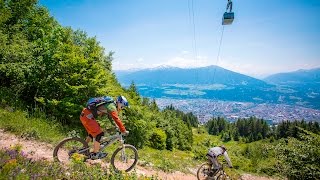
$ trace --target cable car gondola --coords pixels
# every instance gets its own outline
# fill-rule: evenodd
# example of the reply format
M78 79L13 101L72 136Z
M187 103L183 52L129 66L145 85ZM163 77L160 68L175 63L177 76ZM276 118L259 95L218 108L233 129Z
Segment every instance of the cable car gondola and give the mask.
M232 24L232 23L234 19L234 12L232 12L232 0L228 0L226 11L223 15L222 21L222 25L228 25ZM229 8L229 12L227 12L228 10Z

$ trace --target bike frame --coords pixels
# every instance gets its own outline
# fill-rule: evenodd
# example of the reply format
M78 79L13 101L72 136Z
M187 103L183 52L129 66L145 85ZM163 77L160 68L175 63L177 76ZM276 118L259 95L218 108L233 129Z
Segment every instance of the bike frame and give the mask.
M224 163L219 163L220 165L220 169L219 167L218 172L217 170L213 176L214 177L215 176L219 176L220 174L224 174L225 173L224 168Z
M227 176L228 176L225 172L224 167L224 163L219 163L220 165L220 167L214 174L210 175L210 171L214 170L212 168L212 167L209 169L206 170L210 170L204 174L207 175L208 177L209 178L215 178L213 177L217 178L222 175L225 174ZM208 162L206 162L202 164L199 168L197 173L197 177L199 180L199 176L198 176L200 171L199 171L202 166L206 164L208 164Z
M124 144L124 140L122 134L121 135L118 131L115 135L113 135L103 138L103 140L100 144L100 150L98 151L102 151L110 145L116 142L117 141L119 141L123 149L122 153L123 153L125 148ZM83 149L79 150L79 153L82 153L87 151L91 148L90 147ZM95 141L95 139L92 140Z
M124 148L124 140L122 135L118 132L114 135L112 135L108 137L106 137L104 141L99 144L101 144L100 147L100 151L104 150L105 148L114 143L117 141L119 141L123 148Z

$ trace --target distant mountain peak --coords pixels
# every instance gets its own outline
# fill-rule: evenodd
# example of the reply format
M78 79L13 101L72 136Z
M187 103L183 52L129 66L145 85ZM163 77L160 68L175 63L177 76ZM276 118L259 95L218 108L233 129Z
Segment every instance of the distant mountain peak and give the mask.
M312 69L301 69L294 71L291 72L274 74L269 76L264 79L267 82L275 84L290 84L295 83L295 84L299 83L302 84L307 83L311 83L320 82L320 68L316 68Z
M152 68L147 68L150 70L155 70L170 69L178 69L180 68L168 65L159 65L161 66L157 66Z

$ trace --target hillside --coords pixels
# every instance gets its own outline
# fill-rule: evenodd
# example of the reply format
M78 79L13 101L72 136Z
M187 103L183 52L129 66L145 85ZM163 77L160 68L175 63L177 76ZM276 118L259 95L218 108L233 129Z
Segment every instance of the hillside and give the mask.
M320 68L314 68L316 69L303 70L303 69L291 72L274 74L275 75L271 75L265 78L264 81L275 84L293 86L297 85L296 86L300 84L301 86L307 84L314 84L320 86Z
M191 151L182 151L177 149L167 150L161 150L146 146L138 149L139 157L139 166L136 167L138 174L147 175L157 174L161 177L165 177L169 178L178 176L186 178L194 176L195 171L200 164L206 160L205 155L207 152L208 148L223 144L228 148L228 153L232 161L234 168L232 169L226 168L228 174L236 179L243 174L243 178L257 178L249 174L256 174L274 176L288 176L301 177L301 174L310 176L310 174L310 170L319 168L319 152L314 150L318 148L320 140L318 135L305 130L292 128L295 122L288 124L285 121L280 127L279 135L288 137L275 140L278 135L262 140L256 141L249 134L249 139L242 137L238 138L229 136L231 132L234 132L234 128L227 125L227 121L220 119L221 123L211 124L220 126L217 130L224 130L218 135L209 135L204 127L197 128L193 128L193 142ZM78 135L79 129L71 129L69 130L42 118L31 117L20 111L16 111L0 109L0 118L4 120L0 122L0 135L1 139L0 148L8 147L16 143L20 143L26 156L36 159L45 159L51 161L53 147L65 137ZM257 124L253 125L245 125L242 133L257 132L256 130L262 127ZM319 124L310 125L312 131L320 133ZM29 174L16 169L14 165L11 169L11 173ZM8 173L2 174L4 169L0 169L0 176L7 177ZM110 155L113 152L112 147L107 149ZM310 166L310 168L301 170L301 166ZM213 127L209 132L212 133L217 133ZM96 168L103 175L104 169ZM314 177L319 177L319 172L312 175ZM39 166L28 166L28 168L39 168ZM82 169L81 172L87 175L86 170ZM262 138L265 136L259 135L253 137ZM126 143L131 143L128 141L130 137L126 137ZM2 150L0 150L0 156L4 156ZM307 126L305 122L299 126ZM267 179L259 176L258 175L258 179ZM242 122L250 124L250 121ZM4 163L12 161L5 161L0 163ZM130 129L131 133L135 129ZM109 155L107 158L107 166L109 157ZM289 137L292 135L297 138ZM271 136L268 132L266 135ZM232 133L232 136L237 135ZM34 172L34 169L29 172ZM248 143L253 140L254 142ZM4 155L5 158L9 157Z
M307 103L317 109L320 109L320 68L315 68L317 69L301 70L285 73L281 73L272 75L264 79L266 82L271 83L276 85L281 89L285 91L289 91L293 92L291 93L293 97L301 98L302 103Z
M26 155L29 158L36 161L45 160L51 162L53 162L52 152L54 147L50 144L38 142L37 141L20 138L10 133L4 131L0 129L0 150L3 149L10 149L10 146L21 146L22 150ZM139 165L135 168L136 173L140 176L144 176L148 177L157 176L158 178L165 179L180 179L182 180L187 179L191 180L196 178L194 174L187 174L179 172L172 173L168 173L161 171L159 171ZM90 160L86 163L89 165L95 166L93 165L109 166L109 164L100 160L94 161L90 161ZM68 175L64 175L62 176L66 176Z
M26 157L36 161L43 161L43 160L47 161L52 162L52 150L53 148L51 144L42 143L37 141L20 138L8 132L4 132L4 131L0 129L0 150L5 148L9 149L14 146L21 146L21 150L28 156ZM135 171L138 177L146 179L152 179L152 177L156 177L160 179L173 180L192 180L196 179L196 169L193 169L194 173L188 173L188 174L177 171L171 173L146 167L141 163L139 163L143 165L136 166ZM244 174L241 176L241 180L274 180L271 178L249 174ZM97 161L91 161L87 162L88 165L92 165L93 167L97 165L105 166L105 162L99 160ZM66 174L60 174L60 176L69 176ZM133 173L132 179L136 178ZM128 175L126 178L129 179ZM11 147L7 145L12 145ZM48 176L45 178L49 178ZM32 169L35 170L37 169ZM117 178L120 179L122 178Z
M42 118L26 117L24 113L19 111L10 112L6 110L0 109L0 118L5 120L0 122L0 157L9 158L2 153L11 146L20 147L25 157L32 158L32 161L47 161L52 162L52 154L54 146L65 137L75 134L78 130L74 130L66 132L60 127L49 122ZM138 165L135 169L138 176L144 175L149 177L153 175L160 177L162 179L195 179L195 174L198 167L201 163L205 161L205 154L208 148L217 144L222 144L220 137L208 135L205 131L193 129L194 139L193 149L195 149L194 153L189 151L171 150L159 150L147 147L139 149L139 161ZM235 155L243 151L244 146L233 141L224 144L231 149L229 154L234 164L235 169L227 169L229 174L236 178L243 174L242 180L254 178L261 179L272 179L254 175L251 171L258 172L257 169L250 168L250 160L242 156ZM32 175L32 172L37 172L39 167L30 165L26 168L31 170L26 172L20 171L22 169L15 169L15 166L11 167L10 172L5 175L3 169L0 169L0 177L6 177L15 171L20 175ZM104 169L97 168L96 165L102 163L103 167L108 167L109 164L110 154L104 161L88 161L85 165L92 165L97 169L94 171L100 171L101 175L106 174ZM55 177L67 176L67 174L58 174L50 173ZM84 168L81 171L86 177L88 174ZM40 167L47 168L50 164L46 163ZM112 153L112 148L107 148L107 152ZM134 177L135 172L130 174ZM244 166L244 162L248 163ZM18 161L22 160L19 157ZM57 168L57 163L54 167ZM7 163L1 161L0 163Z

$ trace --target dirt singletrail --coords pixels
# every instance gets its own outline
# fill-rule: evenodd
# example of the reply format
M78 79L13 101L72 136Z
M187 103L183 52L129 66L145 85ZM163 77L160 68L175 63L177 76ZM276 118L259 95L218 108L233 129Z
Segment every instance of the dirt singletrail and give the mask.
M8 132L4 132L1 128L0 130L0 149L2 149L6 147L8 148L12 145L14 145L18 144L22 145L22 149L26 154L27 152L27 157L30 158L37 160L44 160L53 161L53 151L54 147L50 144L45 143L36 141L34 140L28 140L17 136ZM195 174L185 174L180 172L168 173L147 168L138 165L134 168L138 175L142 175L146 176L151 177L152 175L157 176L161 179L170 180L174 180L178 179L185 180L192 180L197 179ZM91 164L98 163L102 163L102 161L101 160L97 160L93 161L88 159L88 163Z
M22 145L22 151L26 152L28 157L37 160L44 160L53 161L53 151L54 147L50 144L45 143L32 140L25 139L17 136L8 132L6 132L0 129L0 150L6 147L8 148L12 145L18 144ZM196 174L197 168L193 169L190 174L186 174L178 171L172 173L168 173L161 171L148 168L137 165L135 168L135 170L138 175L142 175L150 177L153 176L157 176L161 179L166 180L196 180ZM263 177L254 176L249 174L243 174L240 179L243 180L274 180L269 178ZM95 161L89 161L88 163L92 164L97 163L102 163L100 159Z

